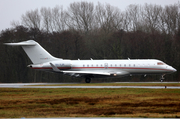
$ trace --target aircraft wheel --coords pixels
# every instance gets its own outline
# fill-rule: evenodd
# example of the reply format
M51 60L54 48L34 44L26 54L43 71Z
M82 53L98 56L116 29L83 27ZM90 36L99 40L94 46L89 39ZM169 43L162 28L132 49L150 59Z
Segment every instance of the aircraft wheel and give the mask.
M91 79L90 78L86 78L85 81L86 83L90 83L91 81Z
M162 82L165 80L161 79L159 80Z

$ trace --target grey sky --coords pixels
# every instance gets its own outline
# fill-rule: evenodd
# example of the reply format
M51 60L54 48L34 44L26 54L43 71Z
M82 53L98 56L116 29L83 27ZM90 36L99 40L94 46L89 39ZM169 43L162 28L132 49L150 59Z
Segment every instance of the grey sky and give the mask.
M142 5L146 3L153 4L162 5L162 6L171 4L178 3L179 0L0 0L0 31L11 27L11 24L10 24L13 20L16 21L20 21L21 17L21 15L25 13L26 11L33 10L38 8L39 9L42 7L48 7L52 8L56 6L57 5L62 5L65 10L69 5L70 3L84 1L92 2L96 5L98 1L101 3L108 3L119 8L123 11L124 11L127 6L131 4L140 4Z

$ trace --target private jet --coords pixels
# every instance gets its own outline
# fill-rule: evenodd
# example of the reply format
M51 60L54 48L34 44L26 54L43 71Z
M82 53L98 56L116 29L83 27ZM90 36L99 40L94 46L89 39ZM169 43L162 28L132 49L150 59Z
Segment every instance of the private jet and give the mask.
M74 77L81 77L85 78L85 83L90 83L92 78L100 78L113 77L117 77L130 76L138 74L146 76L146 75L151 74L157 74L161 75L161 79L159 80L163 81L166 74L170 74L171 73L176 72L176 69L169 65L168 65L162 61L155 59L121 59L123 60L115 59L109 60L105 59L101 60L93 60L92 58L89 60L73 60L58 58L55 57L50 54L34 40L27 40L29 41L25 41L16 43L4 43L5 45L16 46L22 46L23 49L26 53L32 62L32 63L34 63L27 66L33 69L52 72L60 73Z

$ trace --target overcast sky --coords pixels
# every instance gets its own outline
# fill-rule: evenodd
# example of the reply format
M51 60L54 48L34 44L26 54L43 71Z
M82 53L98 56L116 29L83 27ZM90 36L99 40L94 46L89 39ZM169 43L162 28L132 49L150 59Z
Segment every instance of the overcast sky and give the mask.
M48 7L53 8L57 5L62 5L65 10L69 5L71 3L75 2L79 2L83 1L92 2L96 5L98 1L101 3L108 3L119 8L123 11L124 11L127 6L131 4L138 4L142 5L146 3L153 4L161 5L162 6L178 3L179 0L0 0L0 31L12 27L11 24L12 21L20 21L21 17L21 15L26 13L26 11L37 9L37 8L40 9L43 7Z

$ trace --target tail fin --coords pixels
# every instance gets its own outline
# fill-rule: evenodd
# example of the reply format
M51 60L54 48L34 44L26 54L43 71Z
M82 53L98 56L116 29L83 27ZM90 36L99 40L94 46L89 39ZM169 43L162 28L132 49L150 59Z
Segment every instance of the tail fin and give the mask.
M36 42L32 40L27 40L29 41L25 41L17 43L4 43L5 45L18 46L22 46L22 47L26 53L33 63L34 64L44 63L50 61L56 60L59 59L54 57L50 54L42 47Z

